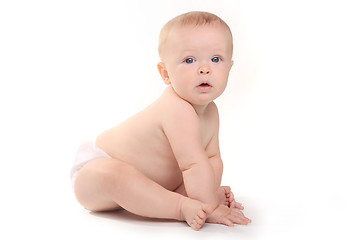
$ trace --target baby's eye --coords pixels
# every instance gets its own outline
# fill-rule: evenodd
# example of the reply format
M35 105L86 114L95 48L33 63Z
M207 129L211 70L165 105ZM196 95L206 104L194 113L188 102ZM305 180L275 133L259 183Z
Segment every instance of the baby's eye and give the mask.
M185 61L187 64L190 64L194 62L195 60L192 58L186 58Z
M212 62L217 63L221 61L220 57L213 57L211 60Z

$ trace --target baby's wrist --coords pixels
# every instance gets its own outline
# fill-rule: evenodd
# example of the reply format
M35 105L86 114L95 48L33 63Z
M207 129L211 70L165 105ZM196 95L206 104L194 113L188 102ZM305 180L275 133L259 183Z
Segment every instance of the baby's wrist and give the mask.
M209 203L210 206L212 211L210 212L212 212L219 207L220 203L217 199L216 201L215 201L211 203Z

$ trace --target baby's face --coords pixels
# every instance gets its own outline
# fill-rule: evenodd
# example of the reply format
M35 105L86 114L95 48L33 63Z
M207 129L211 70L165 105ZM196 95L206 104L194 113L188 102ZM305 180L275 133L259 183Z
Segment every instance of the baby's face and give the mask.
M212 24L201 26L191 26L177 27L170 32L165 47L165 51L163 60L169 77L169 82L177 94L182 98L195 105L203 105L207 104L222 94L227 84L229 72L232 65L232 39L230 34L226 28L218 24Z

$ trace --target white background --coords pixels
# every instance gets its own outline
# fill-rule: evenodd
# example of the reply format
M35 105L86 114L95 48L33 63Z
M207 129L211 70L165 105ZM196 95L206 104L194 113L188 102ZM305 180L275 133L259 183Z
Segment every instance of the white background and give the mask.
M192 0L174 1L17 1L0 1L0 143L1 239L16 239L35 237L41 239L122 239L144 238L149 239L220 238L235 239L359 239L359 200L360 120L360 63L359 8L354 1L341 0L265 1L209 1ZM223 184L231 186L236 196L246 207L245 213L254 220L250 226L230 228L218 225L207 225L199 232L195 232L182 223L141 219L125 213L90 214L77 203L73 195L69 179L69 173L76 149L83 140L93 139L102 131L120 122L145 107L157 98L164 88L156 68L158 33L163 25L176 15L193 10L203 10L215 13L228 23L234 34L234 64L226 92L216 101L221 115L221 149L225 167Z

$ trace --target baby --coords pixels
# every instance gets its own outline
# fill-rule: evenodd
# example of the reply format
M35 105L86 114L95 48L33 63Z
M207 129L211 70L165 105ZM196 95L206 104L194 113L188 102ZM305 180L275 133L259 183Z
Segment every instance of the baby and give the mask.
M190 12L174 18L165 25L160 33L159 50L161 61L157 66L163 80L167 87L159 98L148 107L124 122L104 132L98 136L95 143L86 142L79 148L72 174L75 194L80 204L90 211L109 211L123 208L137 215L154 218L173 219L187 222L194 230L198 230L207 222L228 225L241 224L245 225L252 222L242 214L243 206L236 202L229 187L220 187L223 165L220 155L218 134L219 126L218 110L213 100L222 94L227 84L229 72L233 64L232 57L232 34L227 24L215 15L204 12Z

